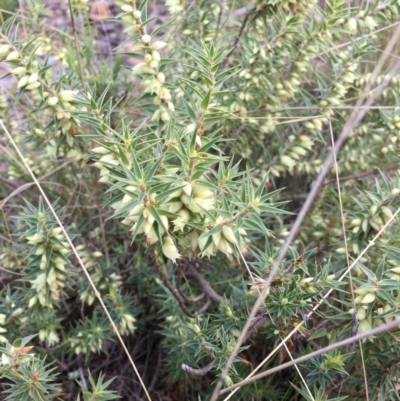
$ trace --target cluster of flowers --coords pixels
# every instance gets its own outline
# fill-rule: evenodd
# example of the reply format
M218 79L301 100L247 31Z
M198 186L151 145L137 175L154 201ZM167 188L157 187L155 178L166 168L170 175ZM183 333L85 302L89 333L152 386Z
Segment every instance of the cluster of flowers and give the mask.
M9 65L10 73L18 79L17 88L26 92L31 92L35 100L44 100L47 107L47 113L54 117L58 121L60 129L63 134L68 134L72 129L71 112L76 110L76 107L72 105L74 99L78 92L70 90L62 90L58 92L54 91L39 75L39 64L34 60L29 63L26 62L20 50L18 49L3 36L0 46L0 61L4 61Z
M359 301L357 298L362 298L361 302L355 302L363 304L356 309L352 308L349 311L349 313L353 314L357 313L357 317L359 321L358 334L370 331L373 327L378 327L386 323L388 323L394 320L399 320L399 328L400 326L400 317L392 315L395 310L391 304L387 304L372 311L368 305L373 303L375 300L375 295L370 292L365 293L364 289L356 290L359 294L361 290L363 293L357 297L355 301Z
M216 230L211 236L203 235L209 232L211 223L206 219L204 223L204 229L201 231L190 227L190 223L200 221L204 216L204 210L209 211L214 209L215 197L214 192L203 186L200 182L193 184L185 182L161 205L162 209L178 215L175 219L169 221L165 215L160 216L162 225L157 222L150 209L152 207L156 207L155 202L156 194L152 195L142 203L135 203L136 196L125 195L120 203L113 205L119 211L130 203L133 205L123 223L132 226L131 231L136 234L144 234L149 245L155 244L163 237L162 249L165 256L174 261L181 257L170 233L175 233L178 237L178 243L184 248L190 247L192 252L196 253L200 250L203 256L212 256L218 250L226 254L232 253L232 247L237 246L239 242L232 227L225 222L221 216L212 224L213 228L220 225L220 230ZM134 193L139 190L134 186L127 186L126 190ZM242 229L238 229L239 236L247 233ZM143 216L144 220L138 228L138 220Z
M123 12L122 19L126 26L125 32L133 36L140 35L140 41L132 48L131 52L145 52L144 61L136 65L133 69L133 75L142 75L146 76L142 83L144 87L144 92L154 95L153 103L158 107L152 117L152 121L160 121L167 122L170 118L170 112L174 110L174 106L171 100L171 95L169 90L165 85L165 75L157 70L161 59L159 51L165 47L168 43L160 41L152 41L152 37L146 33L146 29L141 20L142 14L131 1L116 1Z
M43 307L53 308L53 301L59 301L60 297L60 291L64 286L65 272L68 262L64 256L69 252L69 247L67 243L63 241L64 237L60 227L50 229L46 236L41 232L26 237L27 243L31 246L36 248L34 256L41 256L39 266L42 273L38 274L36 278L30 282L32 285L32 290L36 293L30 298L29 305L31 309L38 301ZM51 249L50 255L50 260L47 259L48 249ZM50 293L51 298L47 297Z
M382 206L372 205L369 210L369 215L366 215L363 219L358 217L352 220L350 224L353 228L352 233L356 234L362 231L366 234L368 232L370 227L377 231L381 230L385 223L393 216L393 212L390 208L386 206Z
M213 223L206 218L204 211L211 211L215 209L215 193L204 185L199 179L195 184L184 181L177 188L160 206L156 204L156 192L144 197L143 202L138 202L138 195L142 190L138 184L126 186L124 198L112 205L118 214L123 209L128 211L122 222L132 227L130 231L136 235L145 234L148 245L153 245L163 239L162 248L164 255L174 261L181 257L172 235L177 236L179 245L184 249L189 249L194 253L201 252L203 256L212 256L219 250L226 254L231 254L234 246L245 245L238 239L246 234L245 230L239 228L236 235L233 226L236 221L224 220L220 215ZM109 150L103 147L98 147L92 150L102 156L95 166L101 169L101 177L99 181L105 183L109 182L109 172L103 164L119 165L119 161ZM162 210L178 216L171 220L163 214L152 213L153 208ZM203 227L202 231L190 225L202 221ZM206 234L218 225L221 229L215 229L210 235Z
M165 3L171 16L179 19L182 15L182 13L184 9L182 0L166 0Z

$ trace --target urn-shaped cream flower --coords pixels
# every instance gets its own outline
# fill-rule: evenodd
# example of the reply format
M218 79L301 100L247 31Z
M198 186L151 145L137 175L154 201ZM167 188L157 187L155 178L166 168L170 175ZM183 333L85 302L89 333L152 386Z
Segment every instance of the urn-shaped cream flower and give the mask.
M171 237L166 237L162 248L165 256L170 259L175 263L177 258L178 260L181 256L178 251Z

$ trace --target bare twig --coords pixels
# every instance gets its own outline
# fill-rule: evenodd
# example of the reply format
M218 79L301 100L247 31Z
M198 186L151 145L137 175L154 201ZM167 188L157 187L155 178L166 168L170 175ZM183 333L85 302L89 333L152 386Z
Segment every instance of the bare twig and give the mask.
M351 337L352 337L356 336L358 331L359 325L360 323L356 312L354 315L354 322L351 333ZM355 348L356 342L354 342L348 345L347 352L349 353L353 352Z
M79 72L82 88L83 93L86 94L86 87L84 79L83 69L79 50L78 39L75 23L73 9L71 0L68 0L68 2L70 13L71 26L73 31L74 37L74 42L77 60L79 68Z
M80 376L83 387L87 390L88 388L86 380L84 374L82 366L81 368L80 366L78 370L80 375Z
M213 361L208 364L205 367L196 369L184 364L181 365L182 370L192 375L199 376L205 376L211 369L213 365L214 361Z
M197 315L189 311L177 291L169 280L166 274L163 270L157 258L156 254L155 249L151 249L150 254L153 264L163 282L177 301L180 307L186 315L187 315L192 318L196 316Z
M382 171L387 172L396 171L400 169L400 165L396 165L394 166L389 167L386 169L375 169L369 172L368 172L341 177L339 179L340 182L345 182L351 180L355 180L375 175L379 174ZM337 182L336 178L334 179L328 179L324 181L323 185L325 186L329 185L334 184Z
M268 320L269 320L269 316L265 313L263 313L263 312L256 316L250 329L246 334L245 338L245 342L246 341L252 336L257 333L259 328Z
M236 37L232 47L228 53L227 53L223 62L222 65L223 66L225 65L231 54L235 49L238 44L239 41L250 16L253 14L257 13L256 9L250 9L246 14L244 18L241 26L237 36Z
M220 0L219 8L220 6L220 8L218 16L216 30L216 34L217 34L220 28L221 21L224 5L224 1L222 0Z
M181 296L185 301L194 303L197 302L201 301L206 295L207 294L203 291L199 296L195 297L189 297L182 291L181 286L182 276L183 274L181 264L179 260L178 259L178 263L177 283L177 287L178 291Z
M216 293L210 285L199 272L198 272L193 268L192 268L185 274L188 276L195 278L197 281L202 287L204 291L210 299L214 302L220 305L223 301L223 297L222 297Z
M381 333L398 327L398 321L392 321L369 331L365 332L353 337L348 338L340 342L330 345L281 365L277 366L262 373L254 376L250 378L244 380L231 386L219 391L218 395L226 393L236 388L250 383L255 381L292 366L306 361L317 356L325 354L331 351L348 345L358 341Z

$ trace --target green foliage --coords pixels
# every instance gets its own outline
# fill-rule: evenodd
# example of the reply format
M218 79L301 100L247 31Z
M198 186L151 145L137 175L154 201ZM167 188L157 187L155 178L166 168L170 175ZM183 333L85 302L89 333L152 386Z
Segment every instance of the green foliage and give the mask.
M399 206L400 181L397 158L400 129L398 106L400 89L395 57L385 59L390 49L392 28L398 22L400 7L396 0L361 4L345 0L316 1L256 0L252 2L167 0L164 5L148 1L115 0L115 8L103 13L108 19L97 24L93 9L81 1L72 1L65 13L74 23L67 19L61 28L41 23L52 13L42 2L26 1L20 14L11 15L0 27L0 60L9 68L3 78L7 89L0 96L0 117L10 134L1 138L1 277L0 304L1 379L6 399L30 399L101 400L146 398L116 337L115 327L126 344L151 395L163 399L208 399L230 357L262 289L271 284L224 380L225 388L246 378L262 360L266 371L293 358L400 319L400 261L398 225L391 223ZM267 379L243 386L234 399L253 400L363 400L398 400L399 354L396 329L319 356ZM334 167L330 167L311 210L269 284L268 279L294 221L331 148L349 122L358 120L336 156L341 190L339 195ZM96 46L102 39L96 26L112 26L119 45L104 57ZM35 187L24 163L32 170L53 205L49 206ZM375 101L362 118L359 99L371 98ZM64 226L73 248L53 215L52 208ZM355 259L351 277L340 277ZM115 326L111 324L98 298L102 299ZM288 336L287 348L275 348ZM21 162L13 143L25 157ZM83 269L90 275L93 285L89 283Z
M26 346L33 336L22 339L15 340L13 345L6 343L6 347L1 347L0 352L2 353L1 366L1 377L8 379L13 383L5 393L8 393L7 400L49 400L54 398L57 387L51 383L55 378L54 369L45 364L45 358L40 360L28 352L34 347L30 346Z
M91 387L91 391L87 390L80 382L81 389L82 387L83 399L85 401L105 401L112 400L120 398L117 394L116 396L115 393L116 392L107 390L106 389L111 383L114 380L112 379L104 383L104 376L100 375L96 383L89 372L89 380ZM79 401L79 396L77 400Z

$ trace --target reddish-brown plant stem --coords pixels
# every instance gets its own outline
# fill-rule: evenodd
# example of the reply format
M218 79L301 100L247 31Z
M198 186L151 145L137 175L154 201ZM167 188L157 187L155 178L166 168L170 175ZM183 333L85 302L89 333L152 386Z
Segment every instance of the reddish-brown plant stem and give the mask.
M155 249L151 249L150 252L151 257L153 264L157 271L161 279L166 286L177 301L180 307L186 315L187 315L192 318L196 316L196 314L194 314L190 311L187 308L177 291L169 280L166 274L163 270L157 258L156 254Z

